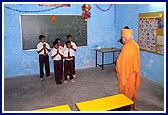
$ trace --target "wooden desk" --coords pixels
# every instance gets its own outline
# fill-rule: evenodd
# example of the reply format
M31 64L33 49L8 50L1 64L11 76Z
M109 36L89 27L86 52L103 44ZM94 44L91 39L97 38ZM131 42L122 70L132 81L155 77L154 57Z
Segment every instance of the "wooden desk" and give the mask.
M96 49L96 68L97 66L97 65L101 67L102 67L102 71L104 69L104 65L115 64L114 59L115 59L114 54L114 52L118 52L121 50L118 48L103 48L99 49ZM108 53L109 52L113 52L113 63L104 64L104 53ZM102 64L101 65L97 63L97 52L101 52L102 54Z

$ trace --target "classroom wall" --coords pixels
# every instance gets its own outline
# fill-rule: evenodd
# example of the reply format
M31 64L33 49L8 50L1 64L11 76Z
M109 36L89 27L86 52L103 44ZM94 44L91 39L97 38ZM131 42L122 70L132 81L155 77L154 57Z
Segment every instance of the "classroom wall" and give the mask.
M165 6L157 4L137 4L116 4L116 16L115 27L114 22L115 13L114 6L108 11L104 12L100 10L93 4L91 4L91 17L88 21L88 31L87 46L78 47L76 54L77 55L76 60L76 69L81 69L95 67L95 48L100 47L117 47L121 48L123 46L117 41L121 35L121 28L127 25L134 30L133 34L135 41L138 41L138 21L139 13L163 11ZM11 10L4 8L4 76L5 78L9 77L13 77L23 75L39 74L38 57L36 50L30 51L23 51L22 49L21 32L19 14L27 14L25 13L19 12ZM147 52L142 51L140 52L141 60L141 75L158 83L158 84L164 85L164 58L163 56ZM72 4L71 7L64 7L44 12L34 13L37 14L81 14L82 12L81 8L82 4ZM44 9L48 9L51 7L40 6L40 7L36 4L7 4L6 6L10 7L14 9L25 10L30 11L34 10L35 11ZM105 54L105 63L113 62L110 57L113 55L110 54ZM53 62L50 57L50 64L51 72L53 72ZM110 5L98 5L103 9L107 9ZM101 57L100 59L101 54L98 54L98 62L100 63ZM26 13L29 14L34 14L32 13Z
M121 30L124 26L128 25L129 27L133 29L134 32L133 33L134 39L137 43L138 39L138 21L139 13L154 12L160 11L164 11L164 5L160 4L123 4L125 5L121 4L116 6L116 18L117 16L115 32L115 37L113 41L115 41L114 44L114 46L118 47L122 47L122 45L118 42L117 41L121 36ZM156 54L143 51L140 51L141 65L141 76L143 76L154 81L159 84L163 86L164 84L164 56L158 55Z
M5 4L5 6L7 6L15 10L15 11L8 9L4 8L4 76L5 78L9 77L13 77L22 75L26 75L39 74L38 55L36 51L37 50L26 51L22 50L21 29L19 16L22 14L33 14L35 13L25 13L16 11L16 10L29 11L40 11L45 9L49 9L52 7L44 6L38 6L38 4ZM94 49L98 47L111 47L113 46L114 34L114 7L111 8L108 12L104 12L98 9L95 5L96 4L91 4L91 17L88 21L88 31L87 46L78 47L77 51L76 52L76 69L79 69L95 67L95 51ZM72 4L71 7L62 7L57 9L44 12L40 12L34 14L78 14L81 15L82 11L82 4ZM53 62L51 58L50 59L50 67L52 73L53 71ZM101 8L106 9L110 6L105 4L103 5L99 5ZM106 58L104 62L108 62L111 61L111 58ZM110 56L112 55L107 53L106 57ZM100 62L101 58L97 60ZM66 33L69 34L71 33ZM38 35L37 38L38 40Z

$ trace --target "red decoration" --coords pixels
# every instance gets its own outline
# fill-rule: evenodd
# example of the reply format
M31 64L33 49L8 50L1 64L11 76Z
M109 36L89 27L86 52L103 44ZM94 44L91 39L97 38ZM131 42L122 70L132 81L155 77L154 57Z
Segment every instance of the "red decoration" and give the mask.
M55 20L56 22L56 16L54 15L53 14L50 18L50 20L54 22Z
M82 11L82 17L86 20L84 21L88 21L88 17L89 19L91 17L91 13L89 12L91 8L92 7L88 4L83 4L82 9L83 13Z

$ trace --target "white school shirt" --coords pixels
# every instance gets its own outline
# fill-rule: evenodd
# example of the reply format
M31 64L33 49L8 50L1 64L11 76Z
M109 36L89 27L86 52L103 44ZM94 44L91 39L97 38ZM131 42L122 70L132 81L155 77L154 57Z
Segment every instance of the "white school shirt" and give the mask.
M71 44L74 49L77 49L77 47L75 43L71 41ZM65 43L64 45L64 49L66 49L67 48Z
M61 60L62 58L61 58L61 55L64 55L63 52L59 49L59 52L60 54L57 54L57 49L56 48L53 48L53 50L51 51L51 55L54 56L56 53L57 55L53 58L53 60L56 60L58 61ZM62 54L60 55L60 54Z
M41 42L37 44L37 51L39 51L43 48L43 44L46 44L46 48L49 49L50 49L50 47L48 43L44 42L44 43ZM39 53L40 54L44 54L44 50ZM46 54L48 54L48 50L44 49L46 50Z
M61 52L63 53L64 52L64 48L61 46L59 46L59 50L63 51Z
M66 48L65 50L64 48L64 57L69 57L68 56L68 50L70 52L70 56L75 56L74 51L74 50L70 48ZM68 59L66 58L64 59L67 60L73 60L73 58Z

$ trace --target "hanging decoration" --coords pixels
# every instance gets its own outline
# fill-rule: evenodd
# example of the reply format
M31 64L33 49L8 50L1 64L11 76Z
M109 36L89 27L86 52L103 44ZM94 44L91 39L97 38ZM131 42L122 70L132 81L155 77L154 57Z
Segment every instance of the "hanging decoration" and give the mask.
M114 27L116 27L116 5L114 5Z
M50 20L54 22L55 20L56 22L56 16L54 15L53 14L50 18Z
M49 11L54 10L61 7L65 7L63 6L58 6L51 8L42 10L38 10L34 11L36 10L32 11L29 11L16 9L6 6L4 6L5 8L13 11L25 13L37 13Z
M96 7L100 10L105 12L109 10L110 10L113 5L114 4L110 4L109 8L105 9L100 8L96 3Z
M164 25L163 22L161 18L162 18L162 14L159 14L158 23L158 28L163 28Z
M86 20L84 21L88 21L88 17L89 19L91 17L91 13L90 12L91 6L88 4L83 4L82 9L83 13L82 11L82 17Z
M56 7L57 6L61 6L70 7L72 5L70 4L39 4L39 6L52 6Z
M99 8L101 7L97 5L99 4L95 4L98 9L104 12L105 12L109 11L112 7L113 5L114 7L114 27L116 27L116 5L114 4L109 4L109 7L106 9Z

